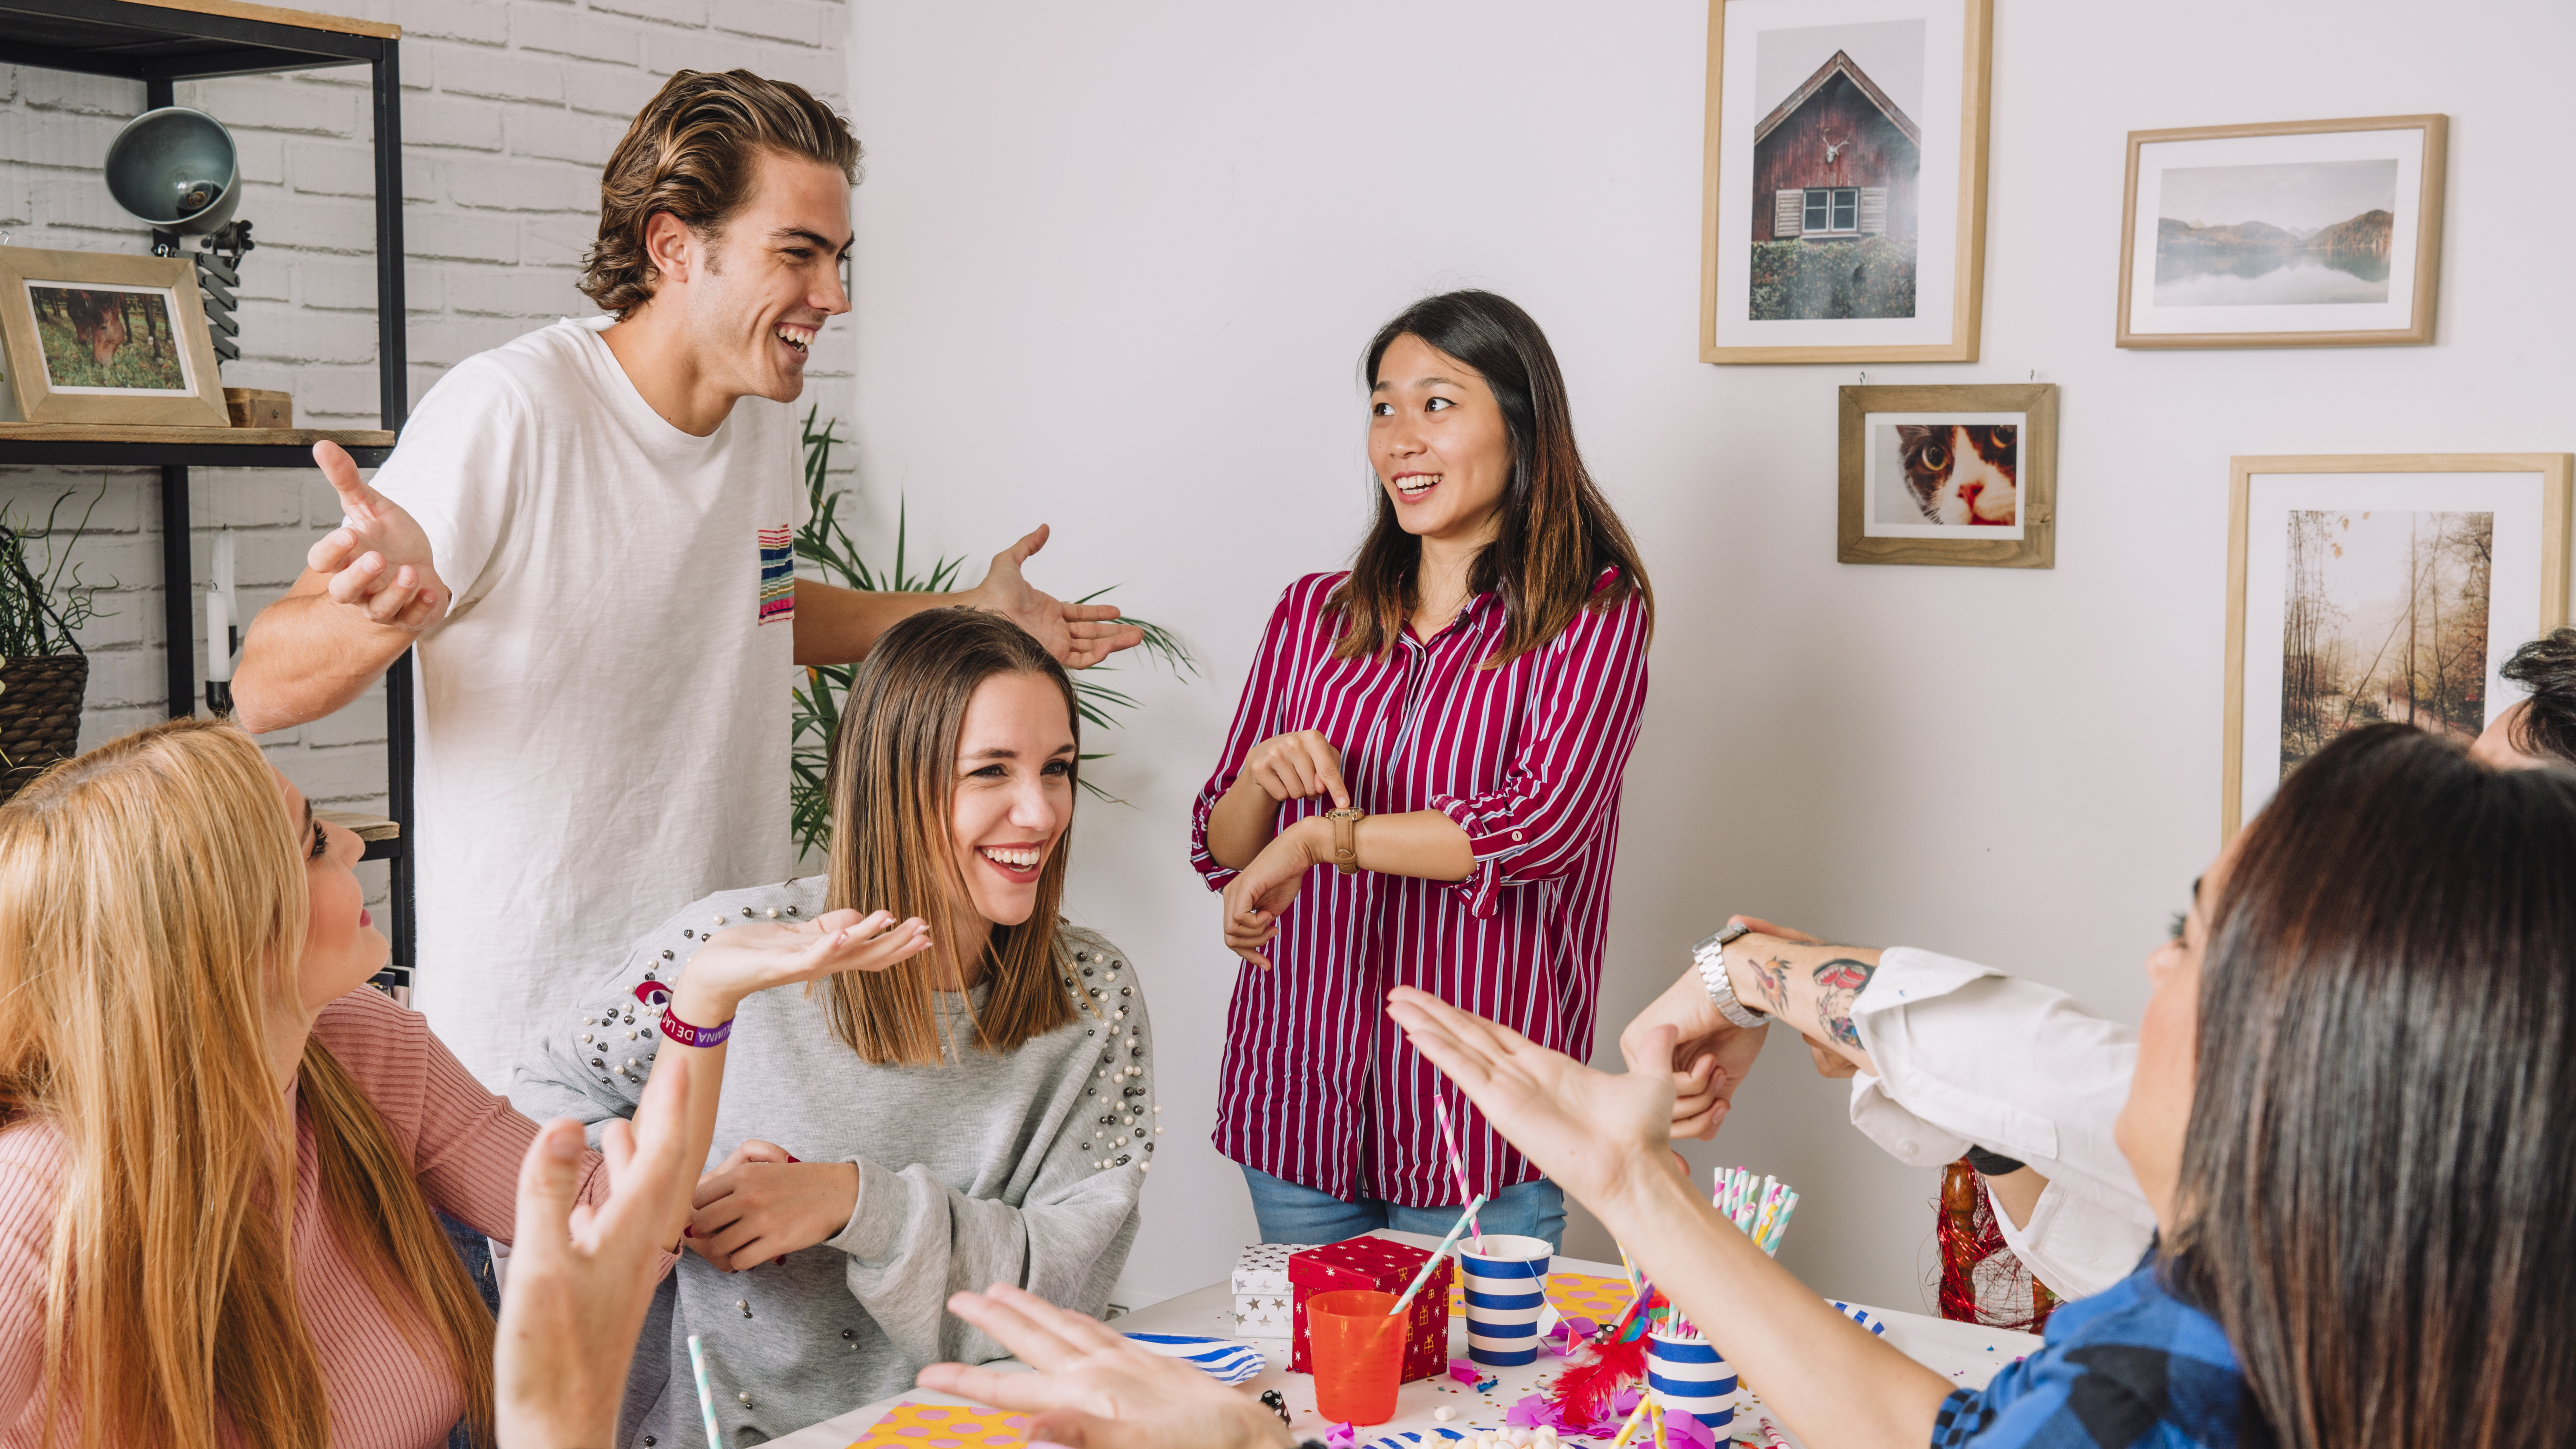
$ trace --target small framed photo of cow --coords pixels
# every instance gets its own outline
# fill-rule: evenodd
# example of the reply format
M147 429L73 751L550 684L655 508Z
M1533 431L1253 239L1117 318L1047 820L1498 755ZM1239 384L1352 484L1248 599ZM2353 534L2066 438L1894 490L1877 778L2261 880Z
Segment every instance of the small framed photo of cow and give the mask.
M0 248L0 364L18 420L40 423L90 423L222 427L230 425L193 264L181 257Z
M2053 384L1928 386L1847 386L1840 388L1838 562L1865 564L1916 564L2047 569L2053 567L2057 390Z
M2433 341L2446 151L2446 116L2431 114L2132 132L2128 144L2117 345L2126 348L2284 347L2429 344Z
M1978 358L1992 0L1711 0L1704 169L1701 347L1710 363L1973 361Z

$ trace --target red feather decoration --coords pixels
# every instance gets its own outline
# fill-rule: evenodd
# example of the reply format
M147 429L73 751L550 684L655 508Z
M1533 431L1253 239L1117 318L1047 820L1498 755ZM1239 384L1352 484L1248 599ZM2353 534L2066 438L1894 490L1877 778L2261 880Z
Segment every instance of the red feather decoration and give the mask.
M1624 1388L1644 1384L1648 1344L1642 1337L1628 1342L1597 1342L1570 1359L1549 1388L1549 1396L1570 1423L1596 1423L1612 1417L1612 1405Z

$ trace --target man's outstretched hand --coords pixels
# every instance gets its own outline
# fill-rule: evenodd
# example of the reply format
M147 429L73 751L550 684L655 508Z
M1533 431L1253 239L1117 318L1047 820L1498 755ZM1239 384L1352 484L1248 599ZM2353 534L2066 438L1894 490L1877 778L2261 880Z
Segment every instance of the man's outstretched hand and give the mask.
M1117 623L1119 611L1115 606L1066 603L1032 587L1023 577L1022 566L1044 546L1051 531L1043 524L995 557L985 578L959 602L1003 614L1031 634L1067 668L1085 668L1143 642L1143 631L1135 626Z
M327 577L326 596L377 624L417 634L443 618L451 595L435 570L428 536L408 513L360 479L355 463L339 445L324 440L312 448L316 464L338 495L346 520L308 550L307 567Z

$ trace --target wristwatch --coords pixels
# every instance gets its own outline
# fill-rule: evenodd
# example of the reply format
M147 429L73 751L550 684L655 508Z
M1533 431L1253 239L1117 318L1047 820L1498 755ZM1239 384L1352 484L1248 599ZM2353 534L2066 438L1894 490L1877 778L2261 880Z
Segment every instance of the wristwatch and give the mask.
M1333 860L1336 867L1343 874L1356 874L1359 869L1356 858L1355 827L1358 821L1366 817L1366 812L1356 808L1341 808L1325 812L1324 818L1332 822L1333 846Z
M1749 926L1731 924L1719 932L1704 939L1693 948L1692 957L1710 998L1724 1017L1739 1028L1757 1030L1768 1027L1770 1015L1745 1007L1736 996L1726 969L1724 953L1727 946L1750 931Z

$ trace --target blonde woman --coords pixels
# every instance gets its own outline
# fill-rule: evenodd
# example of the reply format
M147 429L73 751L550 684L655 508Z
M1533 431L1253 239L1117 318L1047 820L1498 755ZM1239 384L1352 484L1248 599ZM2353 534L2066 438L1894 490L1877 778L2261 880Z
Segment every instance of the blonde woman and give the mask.
M701 1428L687 1341L700 1336L728 1442L759 1443L908 1387L932 1361L997 1359L1009 1351L943 1310L952 1290L1002 1279L1096 1317L1136 1235L1142 1175L1155 1147L1150 1038L1138 975L1116 946L1060 918L1079 744L1073 693L1064 671L1034 638L998 615L947 607L889 628L856 671L838 726L827 789L834 829L826 874L722 893L688 906L645 937L622 969L595 988L521 1069L511 1095L528 1112L610 1125L634 1111L646 1073L625 1060L625 1009L723 922L802 918L849 900L880 900L933 922L931 951L891 971L745 1001L715 1141L729 1153L697 1187L688 1259L660 1286L628 1390L620 1443L696 1444Z
M324 821L237 728L183 719L132 734L52 770L0 812L0 1284L0 1445L417 1449L444 1443L461 1420L487 1439L492 1417L493 1324L434 1216L440 1210L501 1241L513 1236L513 1182L537 1128L475 1082L415 1016L363 985L387 957L352 870L360 842ZM919 928L842 916L730 934L675 982L674 1015L714 1028L749 991L838 969L882 967L918 949ZM722 1073L721 1044L671 1048L697 1059L654 1108L684 1113L688 1164L703 1157ZM584 1201L606 1192L596 1152L582 1164Z

